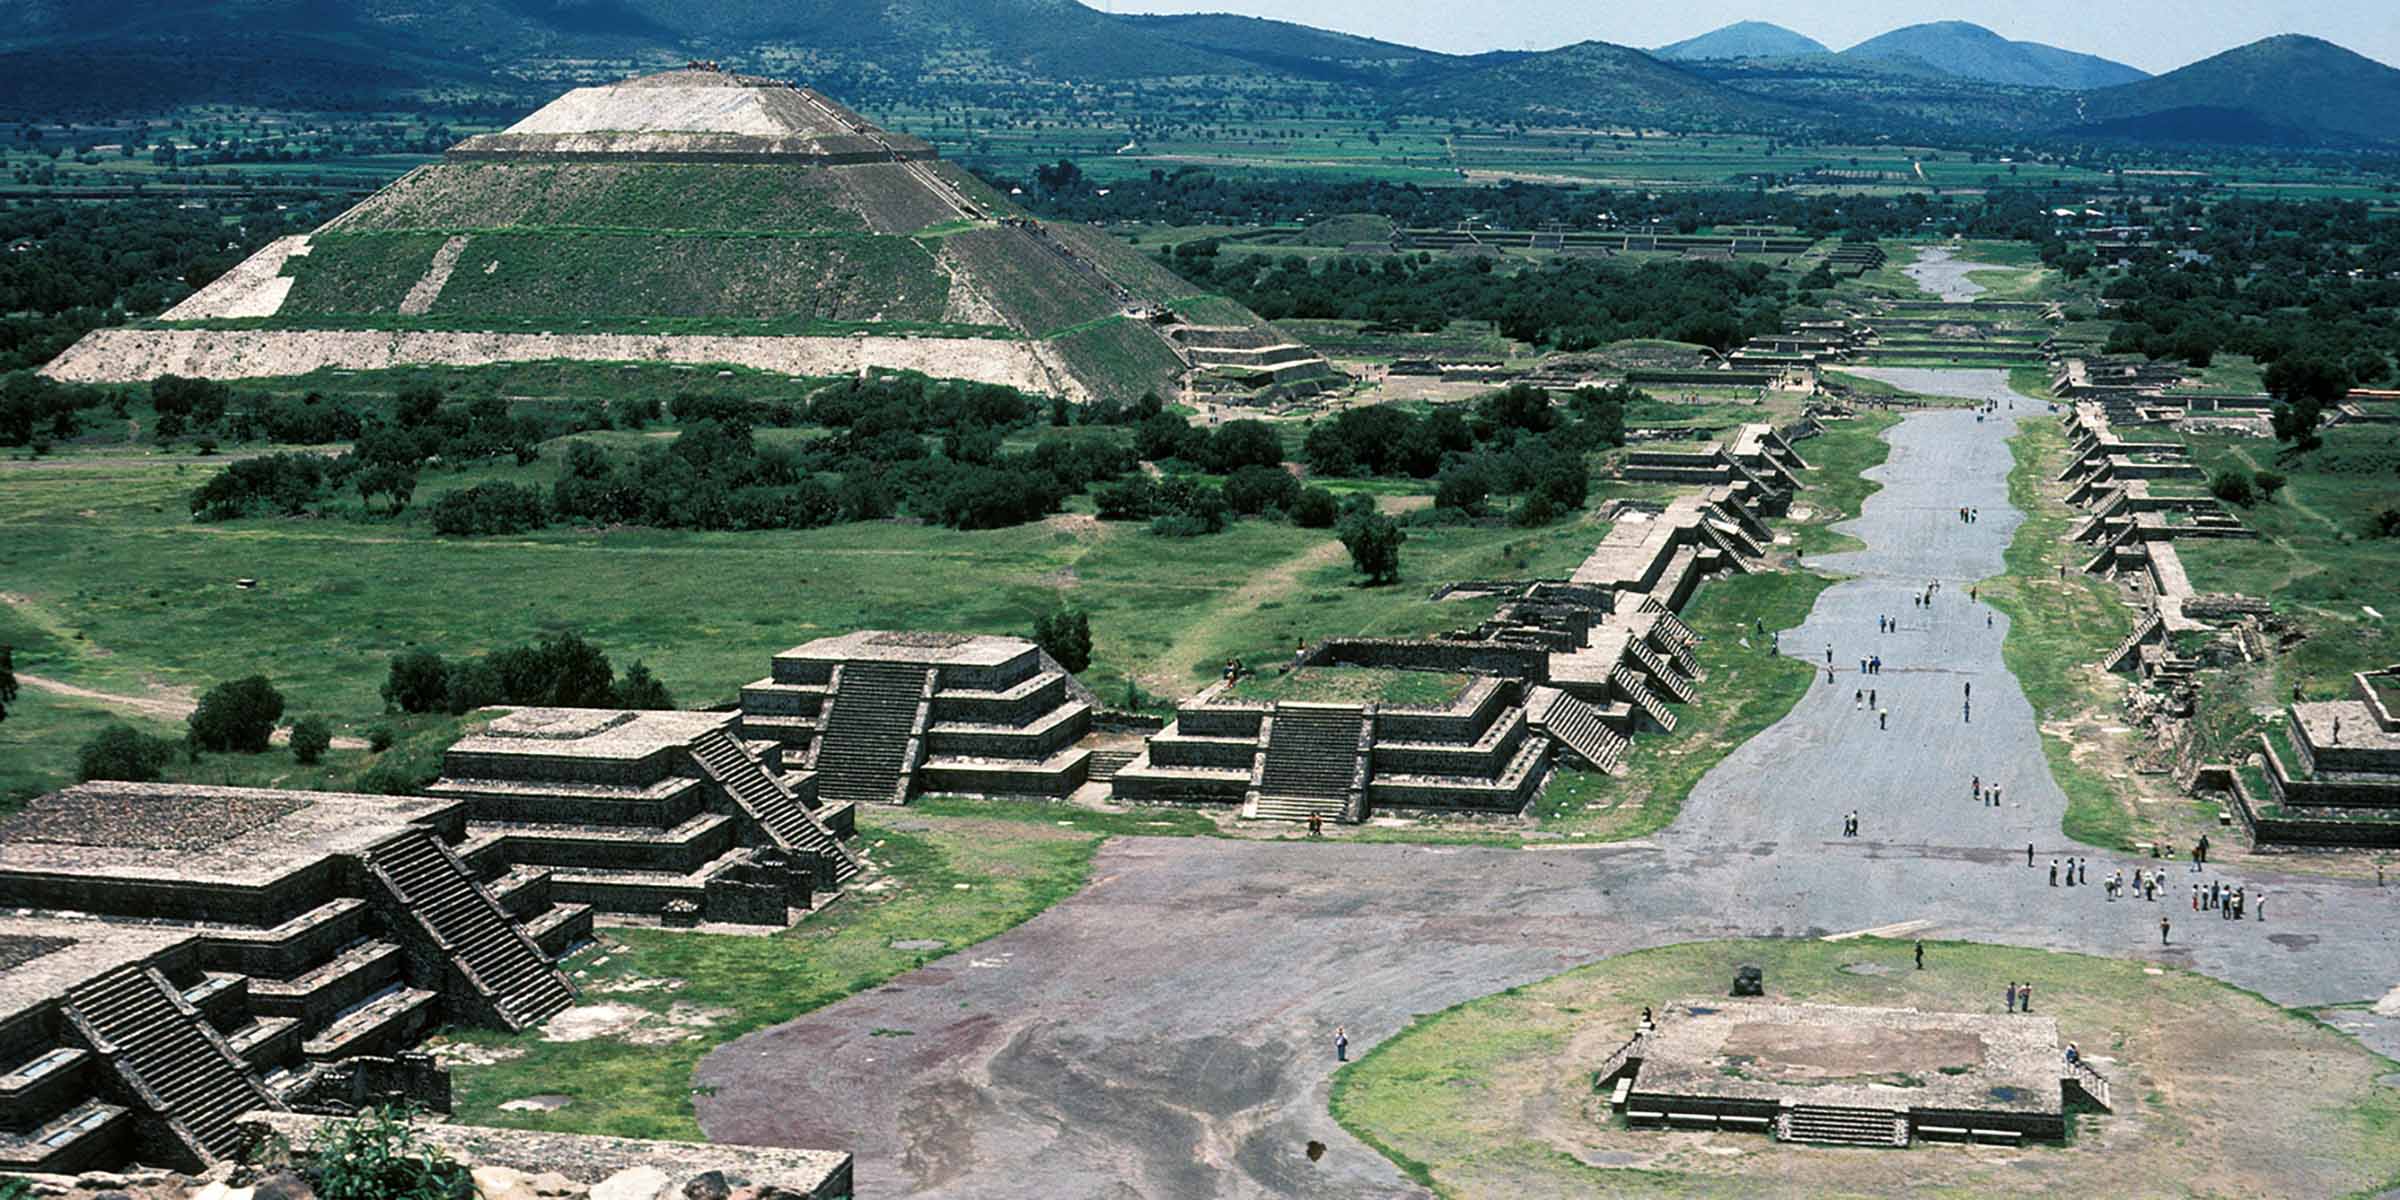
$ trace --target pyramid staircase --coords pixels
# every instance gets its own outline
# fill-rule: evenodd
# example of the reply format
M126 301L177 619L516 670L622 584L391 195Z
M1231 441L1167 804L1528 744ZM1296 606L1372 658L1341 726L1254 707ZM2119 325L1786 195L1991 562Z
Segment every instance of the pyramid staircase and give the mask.
M1882 1147L1907 1147L1910 1143L1910 1126L1904 1114L1886 1110L1814 1105L1793 1105L1780 1112L1774 1123L1774 1135L1777 1141L1817 1144Z
M566 978L449 849L426 831L407 832L375 848L368 856L369 867L384 881L404 912L477 990L501 1025L512 1032L529 1028L573 1003L574 993Z
M164 1124L192 1161L181 1165L193 1168L231 1158L242 1142L236 1119L254 1109L283 1107L259 1085L208 1022L154 969L131 963L68 990L65 1004L70 1021L148 1113Z
M1704 519L1698 524L1713 545L1722 552L1726 566L1739 575L1753 573L1754 569L1749 560L1751 556L1745 553L1741 546L1716 521Z
M2082 566L2083 573L2106 575L2114 566L2119 548L2128 542L2138 540L2138 526L2130 523L2102 543L2097 553Z
M692 740L690 752L703 771L731 797L749 820L768 835L778 847L798 855L817 858L829 864L837 887L861 872L858 859L783 784L767 772L760 761L723 729L713 729Z
M1368 741L1369 715L1359 708L1281 703L1270 718L1259 781L1244 816L1273 820L1305 820L1312 814L1333 819L1357 820L1362 746Z
M1587 761L1597 770L1613 774L1621 765L1630 741L1625 735L1603 724L1598 708L1573 696L1561 692L1552 701L1543 719L1544 731Z
M2114 673L2138 662L2140 646L2165 632L2164 620L2157 612L2149 612L2103 661L2103 669Z
M1656 688L1665 692L1668 698L1678 703L1691 703L1696 697L1696 693L1688 680L1669 666L1655 650L1638 638L1627 641L1627 653L1649 675L1650 681Z
M1610 673L1612 687L1642 716L1647 718L1664 731L1671 732L1675 728L1676 716L1645 683L1641 675L1621 664Z
M926 667L852 661L836 668L834 693L813 753L812 769L816 771L820 796L828 800L853 803L902 804L910 793L935 673Z

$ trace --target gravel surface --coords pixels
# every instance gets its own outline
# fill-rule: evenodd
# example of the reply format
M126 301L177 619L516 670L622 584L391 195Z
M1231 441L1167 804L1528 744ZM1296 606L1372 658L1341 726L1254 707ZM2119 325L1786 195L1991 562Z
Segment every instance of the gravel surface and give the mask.
M2040 418L2042 406L2022 400L1981 424L1969 412L1922 412L1892 430L1893 455L1852 532L1869 548L1811 563L1854 577L1828 590L1782 649L1821 666L1830 640L1838 675L1701 781L1676 825L1649 843L1546 850L1120 838L1100 852L1089 889L1010 933L799 1020L719 1047L698 1068L700 1118L715 1140L853 1149L862 1194L953 1197L1396 1196L1415 1191L1384 1159L1340 1130L1327 1113L1334 1027L1346 1025L1356 1054L1423 1014L1637 947L1738 936L1813 936L1872 929L2158 960L2203 971L2292 1005L2378 999L2400 981L2400 891L2313 877L2272 881L2272 925L2190 919L2187 907L2104 901L2102 888L2050 889L2048 858L2078 852L2057 834L2065 800L2046 772L2029 705L1998 658L2006 623L1967 600L1968 581L1995 573L2018 518L2004 499L2012 422ZM1997 372L1917 373L1911 387L2006 397L2005 376ZM1858 656L1881 651L1888 662L1876 683L1892 729L1853 708ZM1972 773L2004 784L2002 809L1975 806L1967 786ZM2400 1049L2399 1021L2359 1027L2386 1052ZM1908 594L1936 578L1944 583L1932 610L1912 608ZM2158 947L2160 910L2176 915L2174 947ZM2149 861L2094 859L2092 879ZM1840 817L1856 808L1863 836L1841 838ZM1876 613L1900 616L1899 633L1876 635ZM1967 681L1976 684L1972 724L1958 709ZM913 1038L872 1038L876 1028L913 1030ZM1956 519L1962 503L1983 510L1974 525Z

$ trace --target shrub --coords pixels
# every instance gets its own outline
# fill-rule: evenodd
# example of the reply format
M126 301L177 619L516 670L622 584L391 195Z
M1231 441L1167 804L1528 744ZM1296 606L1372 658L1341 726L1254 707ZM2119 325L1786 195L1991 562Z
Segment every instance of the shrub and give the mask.
M2210 490L2218 499L2241 506L2251 505L2256 500L2256 490L2253 476L2237 469L2219 472L2210 481Z
M78 748L78 778L83 781L110 780L137 782L155 781L176 750L173 740L149 735L124 724L110 724Z
M437 535L464 536L511 534L530 531L548 523L548 507L542 494L533 487L505 482L488 482L444 494L431 508L431 522Z
M289 516L302 514L327 495L329 470L334 460L316 454L278 453L233 462L191 493L190 510L197 520L214 522L264 513Z
M1105 521L1144 520L1156 515L1158 507L1157 486L1149 476L1136 473L1097 488L1094 493L1098 517Z
M670 692L651 672L644 662L636 660L613 688L614 705L619 708L641 710L673 710L676 705Z
M1519 527L1530 528L1546 524L1556 519L1559 508L1546 492L1537 491L1528 495L1511 514L1512 523Z
M481 708L501 703L504 699L500 675L488 660L478 658L452 663L446 671L444 691L447 711L454 715L459 715Z
M1291 509L1292 518L1295 524L1308 528L1332 528L1339 516L1339 505L1333 493L1323 488L1311 486L1301 490Z
M1230 474L1245 466L1276 467L1284 461L1281 443L1270 426L1256 419L1239 419L1225 424L1209 435L1202 457L1208 470L1213 473Z
M1481 515L1491 488L1480 473L1472 470L1458 470L1444 476L1437 487L1435 502L1436 508L1456 510L1471 515Z
M1299 481L1279 465L1249 464L1235 469L1225 483L1223 492L1226 503L1235 514L1256 515L1271 509L1288 511L1297 503L1302 491Z
M260 753L267 749L272 732L284 712L285 700L264 675L255 675L216 685L205 694L189 720L192 742L198 749L215 752Z
M2368 524L2368 532L2370 536L2381 538L2400 538L2400 509L2385 508L2373 515Z
M330 724L323 717L309 716L300 719L293 724L290 737L290 745L295 758L300 764L311 765L319 762L331 744L332 734Z
M2254 480L2260 500L2270 500L2288 484L2288 478L2282 473L2270 470L2262 470L2255 474Z
M388 725L378 724L369 728L367 735L368 748L371 754L380 754L391 748L397 738L394 732Z
M1069 672L1080 672L1088 669L1091 660L1092 642L1088 613L1062 608L1037 616L1032 637L1040 647Z
M423 1142L403 1112L379 1108L352 1120L332 1122L320 1128L306 1148L307 1174L319 1200L469 1200L476 1192L468 1169Z
M430 650L416 649L394 656L381 695L386 705L407 713L439 712L447 706L447 684L449 669L440 656Z

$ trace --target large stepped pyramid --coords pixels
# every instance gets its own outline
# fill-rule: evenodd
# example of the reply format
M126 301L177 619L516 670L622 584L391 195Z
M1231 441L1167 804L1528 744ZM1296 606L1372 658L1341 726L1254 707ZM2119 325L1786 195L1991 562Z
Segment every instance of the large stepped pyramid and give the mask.
M256 1082L204 1018L183 1002L179 993L155 971L135 963L70 988L67 999L70 1018L92 1042L92 1048L115 1072L120 1083L167 1132L194 1166L225 1159L240 1147L236 1118L252 1109L280 1107Z
M698 65L570 91L506 129L470 137L313 232L278 240L160 317L90 334L43 369L57 379L117 383L173 374L219 378L532 360L649 361L741 366L807 377L902 369L1084 400L1177 394L1196 369L1190 349L1168 331L1172 306L1191 307L1278 350L1265 373L1209 381L1257 392L1338 375L1317 355L1228 299L1204 295L1109 233L1036 221L913 135L891 132L808 87Z

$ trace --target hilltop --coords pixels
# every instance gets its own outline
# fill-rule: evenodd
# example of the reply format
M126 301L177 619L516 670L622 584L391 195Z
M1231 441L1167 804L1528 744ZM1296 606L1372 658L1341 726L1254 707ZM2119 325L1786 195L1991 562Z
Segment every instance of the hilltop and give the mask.
M1491 120L1724 129L1786 127L1805 121L1806 113L1782 102L1742 92L1629 47L1591 41L1453 74L1403 90L1394 101L1399 110L1435 114L1463 114Z
M1841 52L1846 59L1911 60L1952 76L1987 83L2078 90L2114 86L2148 78L2147 73L2121 63L2033 42L2011 41L1986 28L1963 21L1943 21L1909 26L1882 34Z
M2400 71L2318 38L2284 34L2245 45L2152 79L2091 93L2087 98L2088 123L2078 131L2143 140L2288 144L2400 144Z
M1831 53L1828 47L1814 39L1773 23L1746 19L1688 39L1656 48L1650 53L1660 60L1680 62L1756 58L1782 58Z

